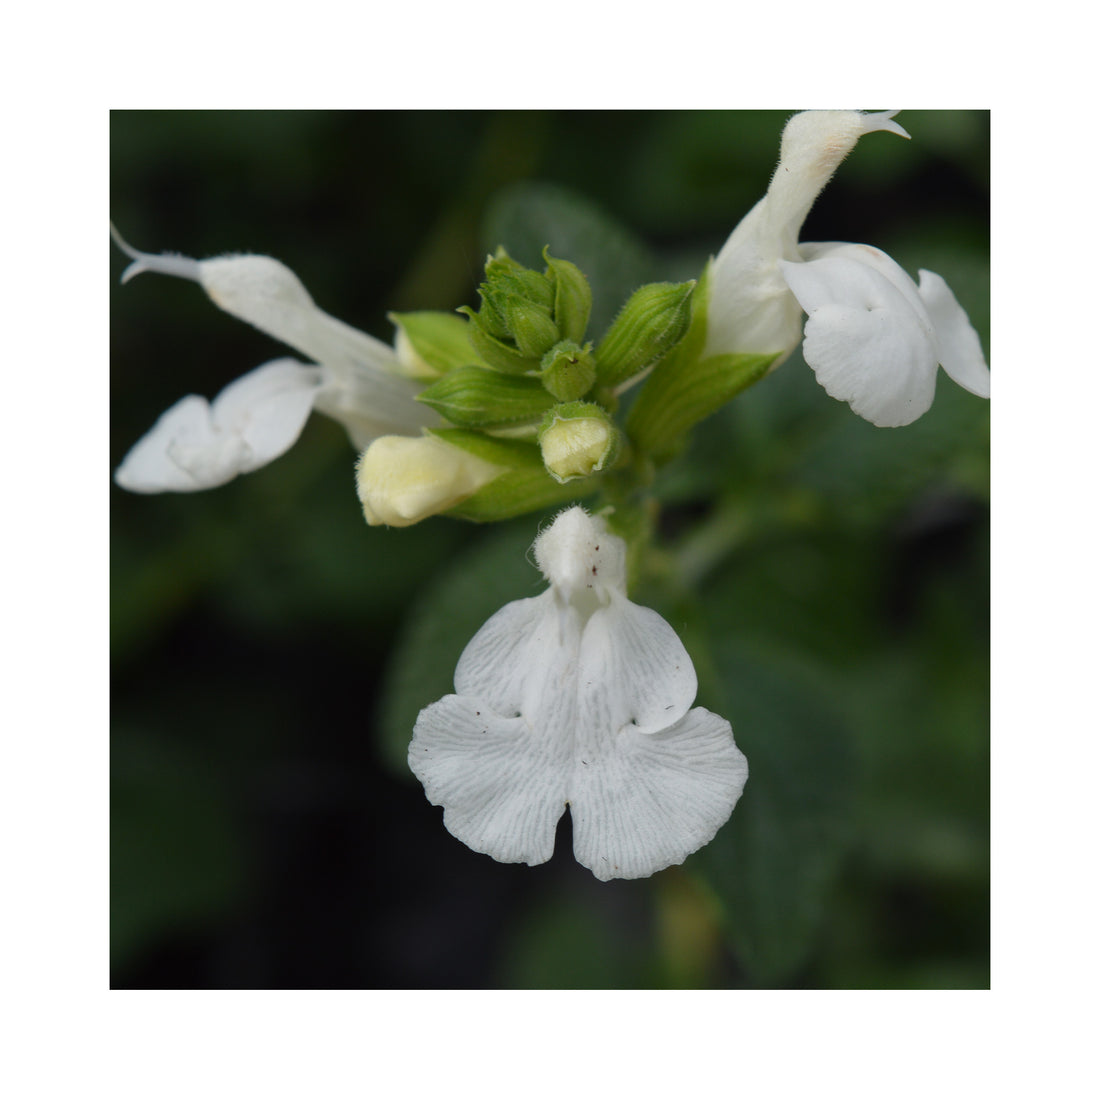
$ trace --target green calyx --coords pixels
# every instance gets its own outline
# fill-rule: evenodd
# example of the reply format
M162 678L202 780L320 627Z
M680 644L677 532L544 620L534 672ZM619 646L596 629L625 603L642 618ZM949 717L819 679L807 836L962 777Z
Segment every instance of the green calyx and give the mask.
M669 353L687 333L691 321L692 297L696 284L694 280L682 283L653 283L639 288L629 299L596 349L599 383L605 387L616 387L651 367Z
M555 397L548 392L538 378L518 376L475 366L462 366L454 369L417 395L417 400L434 409L453 424L463 428L492 428L539 420L555 403Z
M666 461L676 453L691 428L763 377L777 358L776 354L726 354L704 358L710 267L709 263L690 302L691 319L687 331L668 354L660 360L645 382L631 408L626 423L627 435L635 446L658 463Z

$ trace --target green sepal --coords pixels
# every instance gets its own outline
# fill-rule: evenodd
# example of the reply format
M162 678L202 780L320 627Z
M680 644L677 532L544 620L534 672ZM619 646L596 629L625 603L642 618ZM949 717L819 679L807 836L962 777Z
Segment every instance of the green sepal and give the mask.
M413 352L430 369L419 372L418 377L433 377L461 366L475 363L479 359L471 345L469 337L469 322L452 313L437 311L415 311L404 313L390 312L388 317L405 337Z
M675 454L689 429L763 377L778 357L778 353L758 354L730 353L701 359L706 340L706 315L709 290L710 262L691 300L691 323L686 335L655 368L643 385L627 416L626 432L633 444L655 461L663 462Z
M554 405L554 398L536 378L512 375L476 366L462 366L454 369L418 394L416 399L434 409L457 427L478 428L501 426L539 419Z
M652 283L639 288L629 299L595 350L600 385L615 387L650 367L674 348L687 332L691 321L693 292L697 283L693 280L683 283Z
M579 344L583 341L592 308L592 292L587 279L577 266L570 262L551 257L547 245L543 251L542 256L547 265L547 276L553 286L553 311L554 319L562 338Z
M493 334L487 326L483 314L485 309L484 302L482 313L476 313L468 306L460 307L457 312L465 314L469 319L467 333L470 344L481 360L493 368L512 374L522 374L539 370L540 357L525 355L511 343Z
M563 483L590 476L612 466L619 454L621 445L621 433L607 412L601 406L588 402L572 402L558 405L546 413L538 433L538 441L545 467L556 481Z
M582 347L572 340L563 340L550 349L541 360L541 382L547 391L560 401L574 401L584 396L591 388L596 379L596 364L592 357L590 343Z
M477 432L454 428L431 430L431 434L487 461L505 468L505 472L445 514L478 522L491 522L506 519L576 499L598 489L599 479L590 479L589 483L581 486L560 484L545 471L539 446L530 442L497 438Z

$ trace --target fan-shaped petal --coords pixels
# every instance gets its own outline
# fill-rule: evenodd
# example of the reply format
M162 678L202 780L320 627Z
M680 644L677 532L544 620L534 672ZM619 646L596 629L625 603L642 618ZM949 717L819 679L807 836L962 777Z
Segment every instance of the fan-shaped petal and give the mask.
M748 777L747 760L735 745L729 722L703 708L694 708L672 726L657 733L644 733L629 724L616 733L599 731L586 720L583 706L577 757L569 790L575 857L601 880L644 877L680 861L710 841L732 812Z

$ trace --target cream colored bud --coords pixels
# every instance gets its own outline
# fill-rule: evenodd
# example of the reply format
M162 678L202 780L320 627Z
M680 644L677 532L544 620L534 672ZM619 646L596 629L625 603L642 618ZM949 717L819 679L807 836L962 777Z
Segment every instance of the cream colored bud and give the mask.
M357 489L367 523L371 525L408 526L455 506L504 473L505 469L429 435L420 437L384 436L377 439L363 452L357 467Z
M591 405L594 415L584 415L574 411L561 416L561 409L575 409L579 406L562 406L550 412L539 436L539 442L546 470L560 483L602 471L618 450L618 438L615 427L604 411Z

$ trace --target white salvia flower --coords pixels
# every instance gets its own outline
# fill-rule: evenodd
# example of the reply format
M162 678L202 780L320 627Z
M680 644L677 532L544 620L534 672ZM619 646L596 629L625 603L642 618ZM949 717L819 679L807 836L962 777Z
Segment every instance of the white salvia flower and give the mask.
M644 877L678 862L710 841L732 812L747 779L748 767L726 720L693 704L698 684L692 662L675 632L656 612L631 603L625 595L625 544L600 519L575 506L559 515L534 543L535 559L551 587L540 595L508 604L489 619L464 650L455 673L455 691L420 712L409 751L409 763L432 803L443 807L446 829L471 848L503 862L543 863L551 857L558 819L570 807L575 857L601 880Z
M147 270L197 281L218 307L294 348L315 362L309 366L287 358L267 363L229 385L212 403L192 394L168 410L128 454L114 475L119 486L137 492L190 491L212 488L272 461L294 445L312 409L327 414L341 423L358 449L382 434L418 435L422 427L440 423L437 413L413 400L424 384L411 378L393 348L321 311L293 272L271 257L254 255L229 256L199 261L182 256L142 254L126 243L111 225L112 237L133 262L123 274L123 282Z
M798 244L798 234L815 198L862 135L881 129L908 137L890 112L812 111L792 116L784 130L779 163L766 194L732 233L712 265L705 356L734 352L778 355L776 366L796 347L802 334L801 311L808 313L803 349L806 360L829 395L849 403L855 412L879 426L901 426L913 422L932 405L938 364L965 389L984 398L990 394L989 372L977 334L942 278L923 270L919 287L895 262L877 248L842 243Z

